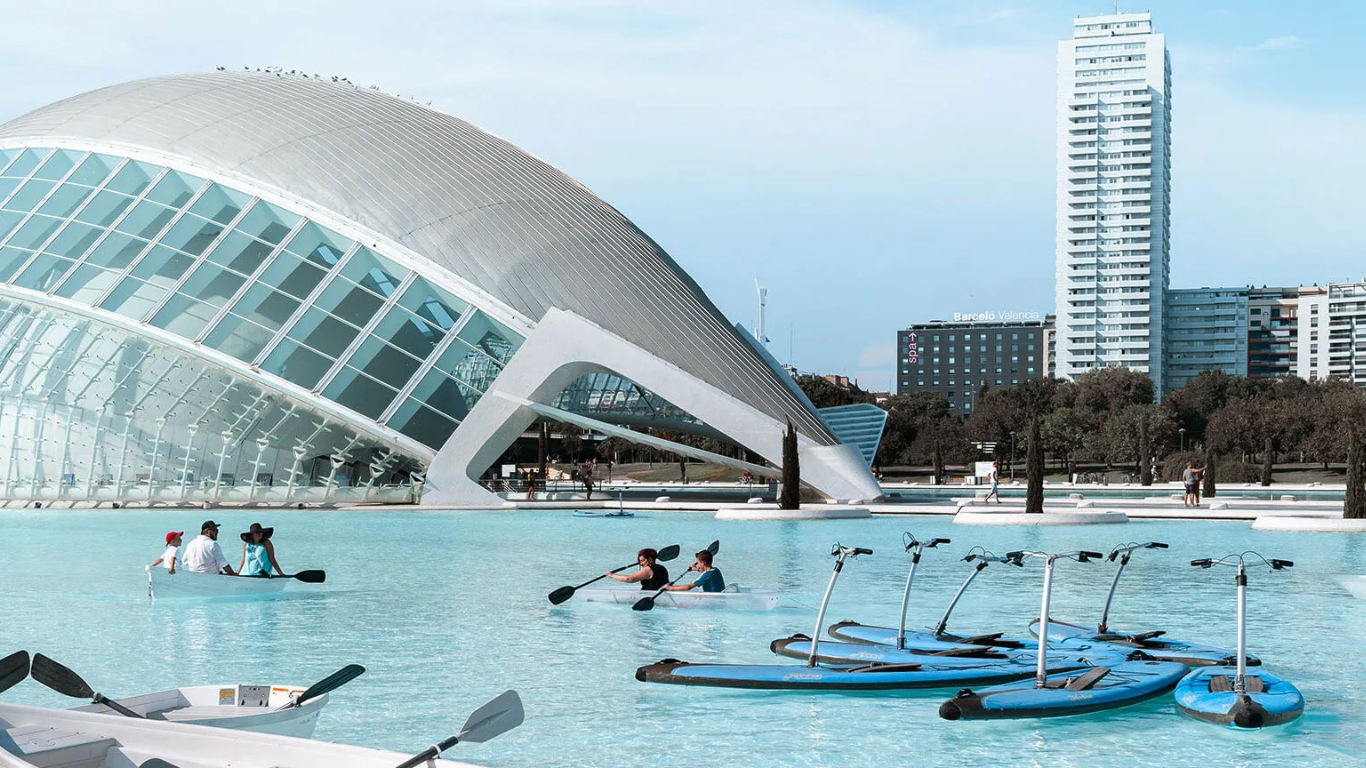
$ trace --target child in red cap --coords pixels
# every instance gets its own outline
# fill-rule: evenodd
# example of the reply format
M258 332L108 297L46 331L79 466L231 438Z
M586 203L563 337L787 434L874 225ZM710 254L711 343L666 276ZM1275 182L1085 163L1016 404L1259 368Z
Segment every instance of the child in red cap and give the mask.
M174 574L179 560L179 548L182 543L182 536L183 532L176 532L172 531L167 533L165 537L167 548L160 557L151 564L151 566L164 565L168 570L170 574Z

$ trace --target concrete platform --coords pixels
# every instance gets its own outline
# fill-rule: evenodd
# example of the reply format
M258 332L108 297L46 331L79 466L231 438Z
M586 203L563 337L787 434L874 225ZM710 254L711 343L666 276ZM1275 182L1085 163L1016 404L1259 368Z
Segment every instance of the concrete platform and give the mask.
M1025 513L1021 507L1004 506L1001 510L988 510L984 508L965 508L954 516L954 523L966 525L1004 525L1027 526L1050 525L1087 525L1128 523L1129 519L1124 512L1113 510L1085 509L1061 510L1045 508L1044 514L1035 514Z
M1275 531L1322 532L1343 533L1366 533L1366 519L1350 519L1300 516L1283 515L1264 515L1257 518L1252 525L1254 530Z
M829 504L816 504L804 505L796 510L779 510L776 505L747 505L740 507L723 507L715 513L716 520L812 520L855 519L871 518L872 514L870 508Z

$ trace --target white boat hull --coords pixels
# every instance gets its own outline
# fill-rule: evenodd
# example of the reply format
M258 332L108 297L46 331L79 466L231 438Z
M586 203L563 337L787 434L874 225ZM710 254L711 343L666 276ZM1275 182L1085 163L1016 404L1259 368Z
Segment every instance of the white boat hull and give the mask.
M305 688L293 686L208 685L187 687L117 699L118 703L142 715L161 720L309 739L315 730L319 716L328 699L326 694L310 699L300 706L281 709L304 692ZM124 717L101 703L72 708L72 711L89 712Z
M171 574L164 568L147 566L146 570L149 584L149 594L156 598L246 598L278 596L300 582L291 578L271 578L243 577L201 573L184 570Z
M1355 575L1357 576L1344 576L1339 578L1339 583L1353 595L1360 599L1366 600L1366 576Z
M776 609L780 596L779 589L762 587L737 587L732 585L727 591L708 593L699 590L677 591L665 591L655 599L654 607L667 607L697 609L768 610ZM580 590L579 594L588 602L602 602L631 605L655 592L636 588L601 588Z
M107 716L102 714L0 703L0 749L8 760L0 760L0 766L16 764L11 755L38 768L129 768L156 757L182 768L392 768L404 761L409 755L342 744L160 721ZM423 764L425 768L479 768L468 763L438 759ZM425 747L415 744L414 753Z

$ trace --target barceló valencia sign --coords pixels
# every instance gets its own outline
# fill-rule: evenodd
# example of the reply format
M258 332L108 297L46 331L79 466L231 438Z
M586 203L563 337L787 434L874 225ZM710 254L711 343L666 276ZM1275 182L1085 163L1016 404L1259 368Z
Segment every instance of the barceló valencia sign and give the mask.
M1043 319L1040 313L1036 311L988 311L979 313L954 313L953 318L954 322L1033 321L1038 321Z

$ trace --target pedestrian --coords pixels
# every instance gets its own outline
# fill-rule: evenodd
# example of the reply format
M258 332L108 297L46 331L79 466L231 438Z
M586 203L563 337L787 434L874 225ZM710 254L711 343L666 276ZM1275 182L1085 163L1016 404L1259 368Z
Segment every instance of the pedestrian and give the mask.
M999 468L997 462L993 462L986 478L990 484L990 489L983 502L989 504L992 497L995 496L997 505L1002 503L998 490L998 480Z
M1197 469L1193 467L1193 462L1188 461L1183 472L1183 480L1185 492L1185 496L1183 502L1183 506L1190 507L1199 507L1199 481L1200 473L1205 471L1208 467L1202 467Z

